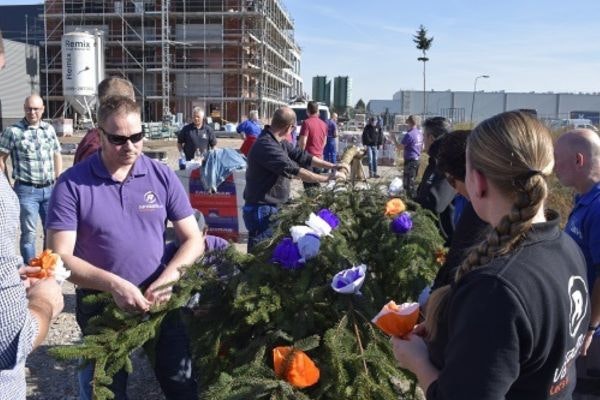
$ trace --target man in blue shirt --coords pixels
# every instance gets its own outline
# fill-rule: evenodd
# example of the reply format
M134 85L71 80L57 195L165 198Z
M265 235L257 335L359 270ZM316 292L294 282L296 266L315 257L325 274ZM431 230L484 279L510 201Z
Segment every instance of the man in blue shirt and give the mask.
M337 162L337 138L338 134L337 129L337 122L338 116L336 113L332 113L331 117L327 122L327 139L326 144L324 150L324 160L334 164Z
M250 150L256 139L261 132L261 128L259 122L258 111L253 110L248 113L248 119L241 123L235 130L243 137L244 141L239 151L246 156L247 156Z
M600 315L600 137L594 132L587 129L577 129L561 135L555 144L555 172L562 185L573 188L576 193L575 204L565 227L565 232L569 234L581 248L587 262L589 289L591 296L591 318L582 353L585 357L583 371L578 371L578 376L585 375L600 378Z

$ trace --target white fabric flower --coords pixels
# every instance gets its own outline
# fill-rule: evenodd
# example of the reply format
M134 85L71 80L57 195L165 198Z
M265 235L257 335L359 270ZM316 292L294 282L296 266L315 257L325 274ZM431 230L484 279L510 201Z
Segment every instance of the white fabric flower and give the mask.
M319 237L324 236L331 236L332 227L324 220L320 217L313 213L311 213L308 220L305 222L308 227L312 228Z
M308 234L313 234L318 235L318 233L314 230L311 228L305 225L298 225L296 226L292 226L290 229L290 233L294 242L297 243L301 237L302 237Z
M70 277L71 273L71 271L66 269L62 260L60 256L56 255L57 256L55 266L53 272L54 277L56 281L60 284L64 283L65 280Z

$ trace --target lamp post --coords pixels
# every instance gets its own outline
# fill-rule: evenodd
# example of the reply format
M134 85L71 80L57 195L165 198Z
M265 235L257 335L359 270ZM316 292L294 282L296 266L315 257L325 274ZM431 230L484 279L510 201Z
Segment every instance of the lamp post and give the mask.
M473 116L475 100L475 95L477 86L477 82L479 78L488 78L491 76L487 75L480 75L474 78L474 86L472 98L472 103L470 119L471 123L473 123Z

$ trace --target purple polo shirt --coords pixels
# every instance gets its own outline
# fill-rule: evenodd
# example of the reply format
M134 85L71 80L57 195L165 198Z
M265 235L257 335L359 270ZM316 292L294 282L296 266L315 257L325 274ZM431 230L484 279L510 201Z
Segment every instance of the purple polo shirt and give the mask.
M409 131L407 133L402 139L401 144L404 145L404 150L403 154L404 160L418 160L420 156L421 152L423 148L423 136L421 131L415 127Z
M47 229L77 231L77 237L74 254L96 266L111 272L137 285L148 284L159 276L164 248L164 236L167 220L178 221L193 214L189 199L179 179L170 168L143 155L136 161L130 175L123 184L112 179L101 159L100 151L62 173L52 192L46 224Z

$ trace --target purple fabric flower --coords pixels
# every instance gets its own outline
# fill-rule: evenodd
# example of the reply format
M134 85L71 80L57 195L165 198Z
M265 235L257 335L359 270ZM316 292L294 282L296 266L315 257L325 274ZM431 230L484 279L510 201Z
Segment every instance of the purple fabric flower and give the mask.
M282 265L285 269L299 269L305 265L299 261L301 257L298 247L291 237L284 237L281 241L276 247L273 252L272 258L272 262L278 263Z
M336 292L344 294L361 294L360 289L364 282L366 269L366 265L363 264L341 271L335 275L332 281L331 286Z
M413 223L409 213L403 212L392 220L390 224L390 228L394 233L399 234L404 234L408 232L412 229Z
M320 217L324 220L330 225L332 229L336 229L339 226L340 222L338 216L329 210L324 208L320 210L317 214Z

